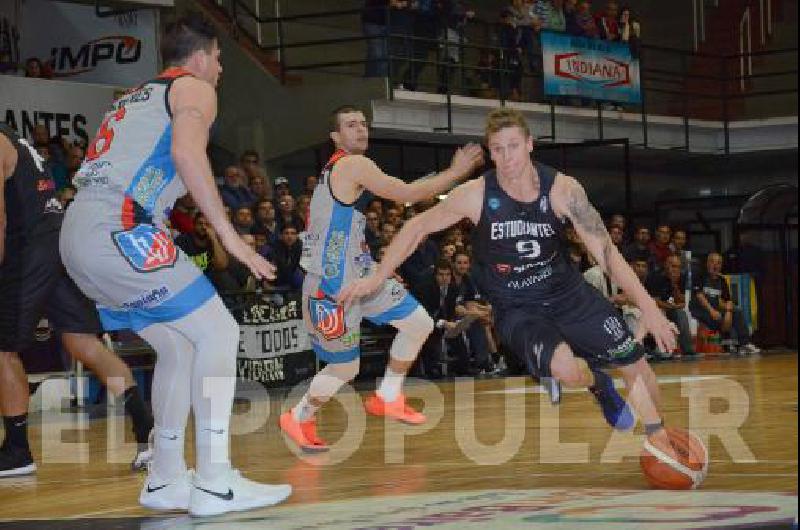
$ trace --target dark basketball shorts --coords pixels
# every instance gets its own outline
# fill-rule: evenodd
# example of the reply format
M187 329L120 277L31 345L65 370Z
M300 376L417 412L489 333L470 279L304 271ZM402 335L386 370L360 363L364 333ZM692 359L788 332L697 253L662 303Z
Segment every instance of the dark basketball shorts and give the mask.
M0 351L18 352L28 347L33 341L37 323L45 316L57 332L98 334L102 331L94 304L86 298L66 273L61 263L58 250L58 233L54 232L23 243L10 242L6 249L4 262L0 267Z
M613 366L625 366L635 363L644 355L644 348L634 338L624 321L620 312L595 289L582 281L579 286L559 299L543 303L531 302L527 304L504 305L495 303L496 328L502 342L518 356L532 375L539 378L551 376L550 366L556 347L563 342L570 346L576 356L584 359L592 369Z

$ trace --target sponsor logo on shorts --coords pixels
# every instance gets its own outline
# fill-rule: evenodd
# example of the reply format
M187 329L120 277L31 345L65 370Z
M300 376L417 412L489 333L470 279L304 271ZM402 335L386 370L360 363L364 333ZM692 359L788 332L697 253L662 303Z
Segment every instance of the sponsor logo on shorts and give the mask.
M394 282L391 288L390 293L390 297L392 301L396 303L402 300L405 296L405 289L398 283Z
M612 336L614 340L621 340L626 334L626 330L624 324L615 316L610 316L604 321L603 326L606 333Z
M510 273L512 268L513 267L509 264L496 264L495 267L498 273L501 274L506 275Z
M341 341L344 346L349 348L354 347L359 345L361 336L360 330L352 330L341 337Z
M316 331L320 333L327 341L335 340L343 336L346 332L344 308L339 304L331 300L324 298L317 298L311 297L309 300L309 315L312 323Z
M153 226L141 224L130 230L119 231L112 233L112 238L117 248L135 271L144 273L153 272L168 267L173 267L177 259L177 251L173 241L166 233Z
M532 347L532 351L536 357L538 365L541 361L541 356L543 352L544 348L544 343L540 342L535 344Z
M169 296L170 292L169 288L166 286L161 286L146 293L131 301L123 303L122 306L127 309L139 309L153 307L158 305Z
M628 337L622 344L614 348L607 350L608 355L612 358L620 359L621 358L626 358L632 354L636 347L636 340L632 337Z

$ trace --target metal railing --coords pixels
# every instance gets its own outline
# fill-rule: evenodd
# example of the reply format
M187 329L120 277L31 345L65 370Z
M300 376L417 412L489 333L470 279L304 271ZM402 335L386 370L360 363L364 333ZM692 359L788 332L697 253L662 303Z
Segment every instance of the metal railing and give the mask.
M472 19L467 30L460 32L458 43L441 37L430 38L388 32L384 35L369 37L359 33L359 22L349 21L349 36L287 42L287 26L322 19L328 22L343 17L360 18L362 9L336 10L287 16L261 16L240 0L226 0L230 5L231 20L238 21L243 14L259 25L274 25L277 44L261 45L262 50L274 52L280 63L281 77L285 80L287 73L312 71L340 75L361 76L368 62L363 47L352 45L380 39L388 53L381 61L385 63L388 99L394 96L393 86L404 80L397 74L415 70L419 73L429 66L437 70L435 83L416 80L416 86L445 94L447 109L447 126L438 130L453 132L452 95L469 95L498 99L503 106L511 95L511 88L519 77L528 91L537 93L533 100L550 106L550 133L540 139L556 139L556 107L566 103L563 97L545 97L540 94L543 78L541 71L531 73L521 65L522 72L511 66L512 51L487 42L498 24ZM796 105L797 83L797 48L757 51L744 50L738 54L716 55L659 46L642 45L639 53L642 94L642 104L626 109L641 114L642 146L649 147L648 120L649 115L671 115L683 118L684 150L690 151L690 120L698 118L715 119L722 122L725 154L730 154L730 120L742 117L742 101L786 95L787 106ZM597 120L597 139L604 138L604 102L596 100L593 104ZM324 56L341 55L333 60L294 60L297 53L309 50ZM796 57L778 60L779 68L768 71L766 62L792 54ZM446 51L455 49L460 60L456 63L447 60ZM477 56L493 58L494 64L483 64L473 59ZM753 59L759 60L760 71L753 73ZM387 11L387 27L391 27L391 11ZM240 26L241 30L256 41L256 37ZM432 50L438 50L434 60L429 60ZM740 67L736 73L731 67L732 62ZM355 47L359 57L351 57ZM414 52L422 47L424 53Z

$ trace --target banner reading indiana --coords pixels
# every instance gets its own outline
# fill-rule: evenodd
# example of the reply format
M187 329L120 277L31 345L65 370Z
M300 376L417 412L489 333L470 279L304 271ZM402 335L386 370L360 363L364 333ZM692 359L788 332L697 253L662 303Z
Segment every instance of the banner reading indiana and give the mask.
M597 100L630 103L641 103L641 92L639 60L633 58L627 44L599 40L546 31L541 33L541 37L544 66L544 90L546 96L575 96Z

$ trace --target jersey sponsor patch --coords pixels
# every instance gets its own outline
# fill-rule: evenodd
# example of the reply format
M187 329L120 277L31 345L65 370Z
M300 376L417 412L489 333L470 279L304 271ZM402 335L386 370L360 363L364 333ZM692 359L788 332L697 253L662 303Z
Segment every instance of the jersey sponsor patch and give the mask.
M54 191L55 189L55 183L53 179L39 179L37 182L37 191L41 192Z
M64 210L62 205L60 201L54 197L51 197L46 203L44 207L43 214L63 214Z
M172 267L177 260L177 250L171 238L164 232L153 226L140 224L131 229L114 232L112 238L118 250L136 272L153 272L168 267Z
M316 297L309 297L309 313L311 321L315 329L327 340L335 340L341 337L346 333L345 316L343 306L328 298Z

